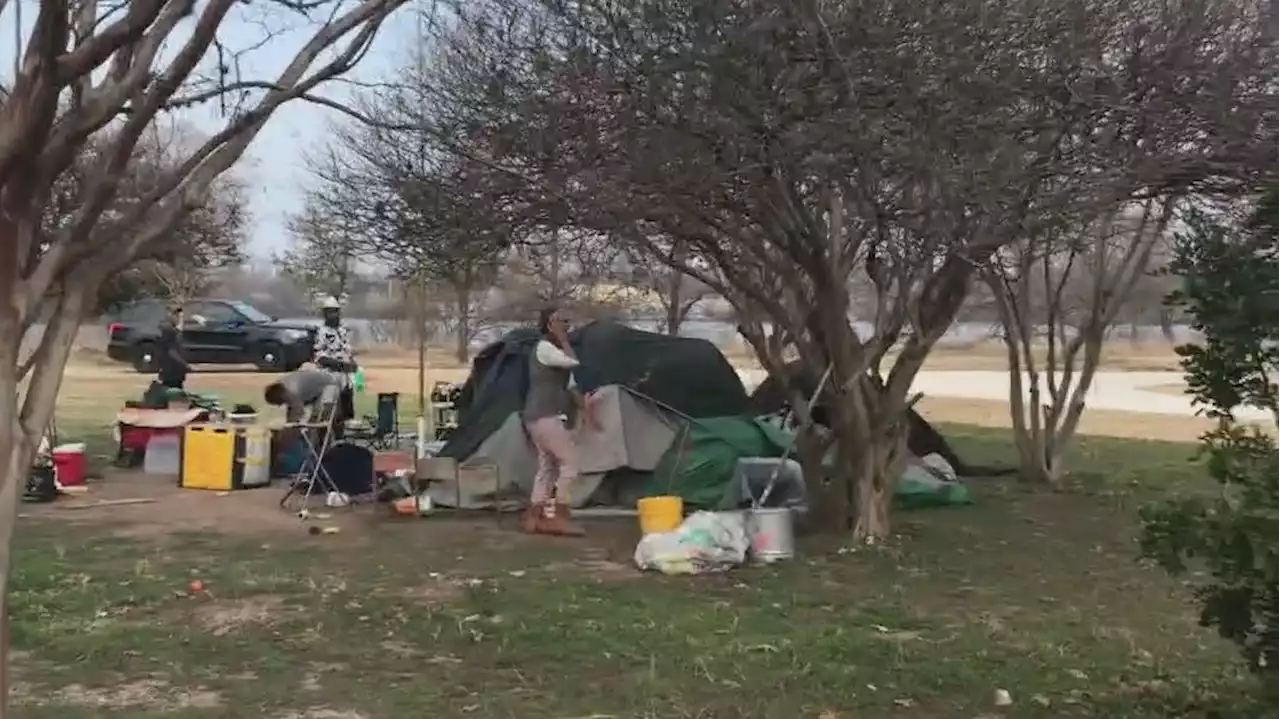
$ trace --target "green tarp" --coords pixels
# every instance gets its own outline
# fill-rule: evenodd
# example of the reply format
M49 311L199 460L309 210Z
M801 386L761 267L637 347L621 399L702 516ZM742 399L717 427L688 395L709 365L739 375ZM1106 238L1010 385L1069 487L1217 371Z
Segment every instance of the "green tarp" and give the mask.
M787 432L765 421L743 417L721 417L696 420L686 424L684 430L677 430L677 438L647 482L643 496L679 495L689 509L714 509L719 507L732 479L737 461L744 457L780 457L790 442Z
M646 480L642 496L676 495L681 497L688 509L719 509L733 477L737 460L746 457L780 457L791 443L788 431L762 420L743 417L717 417L687 422L685 430L677 430L677 437L657 468ZM895 506L905 509L972 504L973 500L967 488L959 481L945 482L919 466L911 466L904 472L895 489Z
M901 509L910 509L945 506L955 506L972 504L973 500L968 488L959 481L945 481L933 475L921 466L911 466L899 477L894 494L894 507Z

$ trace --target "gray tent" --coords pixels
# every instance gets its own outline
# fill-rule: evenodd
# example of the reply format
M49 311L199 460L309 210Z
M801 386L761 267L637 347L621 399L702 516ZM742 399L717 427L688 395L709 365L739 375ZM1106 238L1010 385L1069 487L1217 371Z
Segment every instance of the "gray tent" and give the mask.
M595 391L592 401L601 428L596 431L575 432L581 474L570 493L570 502L576 507L586 504L600 491L606 475L616 474L622 477L656 471L684 421L680 415L622 386L610 385ZM434 483L429 491L433 501L442 506L454 506L461 502L461 508L483 508L493 506L495 490L494 478L483 472L468 472L468 468L493 467L497 472L501 499L522 500L529 496L537 468L536 452L525 431L518 413L511 413L496 431L483 440L474 452L459 461L461 480ZM638 494L637 483L621 481L607 490L615 495L608 502L630 507ZM629 498L628 485L635 490ZM595 497L597 504L607 498Z

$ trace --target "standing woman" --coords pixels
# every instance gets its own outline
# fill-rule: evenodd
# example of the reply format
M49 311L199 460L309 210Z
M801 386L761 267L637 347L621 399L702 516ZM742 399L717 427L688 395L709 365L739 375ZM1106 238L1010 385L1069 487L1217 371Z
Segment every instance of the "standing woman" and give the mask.
M323 323L318 332L314 352L314 363L321 369L331 374L340 389L337 415L334 420L335 439L342 439L345 422L354 417L354 399L351 375L357 368L350 339L349 331L341 322L340 302L330 295L322 304Z
M580 420L587 420L581 396L572 386L572 372L580 363L570 346L568 338L568 324L558 308L548 308L541 311L538 326L541 336L530 359L528 391L521 416L526 430L537 451L538 465L530 501L522 524L526 532L564 536L583 536L583 530L570 521L569 491L578 474L579 466L574 440L562 417L578 414Z

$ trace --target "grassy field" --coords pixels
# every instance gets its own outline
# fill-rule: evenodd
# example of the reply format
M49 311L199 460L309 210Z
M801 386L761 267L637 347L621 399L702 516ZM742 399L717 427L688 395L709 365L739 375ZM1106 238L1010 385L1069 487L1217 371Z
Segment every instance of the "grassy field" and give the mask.
M276 505L279 488L219 495L184 491L158 480L112 470L90 490L93 498L150 497L154 504L68 511L63 503L23 508L11 595L16 717L70 719L85 717L265 717L269 719L396 719L428 716L539 719L813 718L817 719L1209 716L1239 703L1244 688L1231 648L1197 624L1187 589L1137 561L1134 518L1140 504L1173 492L1202 490L1205 484L1189 444L1090 437L1081 440L1068 489L1057 494L991 479L971 481L978 502L971 507L898 513L893 541L883 548L850 550L834 537L801 537L798 560L769 568L746 568L716 577L672 578L637 573L630 563L638 533L632 520L589 520L586 540L561 540L520 535L514 519L487 515L399 520L366 506L324 519L341 532L317 537ZM58 411L63 433L105 449L104 429L120 400L138 395L145 379L82 363L70 368ZM943 404L925 410L971 463L1007 463L1012 453L1007 431L950 423ZM255 401L264 378L243 372L196 374L191 385L232 401ZM413 388L414 371L390 363L370 372L371 392ZM998 708L992 698L1000 688L1012 694L1013 705ZM996 423L999 408L982 410Z
M492 516L397 521L366 507L334 517L338 535L314 536L277 508L270 489L218 496L167 488L157 504L108 510L31 509L20 521L12 597L17 717L244 717L346 719L423 716L582 719L761 717L769 718L1200 716L1238 701L1241 685L1230 648L1196 624L1186 590L1136 561L1133 518L1138 504L1165 492L1202 486L1187 444L1090 439L1081 444L1071 491L1053 494L988 480L974 481L978 503L972 507L897 514L895 540L886 548L848 551L832 538L803 537L796 562L693 579L641 575L629 567L637 532L630 521L591 521L584 541L526 537ZM981 462L1009 456L1004 433L947 425L962 452ZM117 477L102 483L107 494L135 491L149 480ZM997 689L1010 691L1012 707L993 706ZM189 592L193 578L205 583L204 593Z

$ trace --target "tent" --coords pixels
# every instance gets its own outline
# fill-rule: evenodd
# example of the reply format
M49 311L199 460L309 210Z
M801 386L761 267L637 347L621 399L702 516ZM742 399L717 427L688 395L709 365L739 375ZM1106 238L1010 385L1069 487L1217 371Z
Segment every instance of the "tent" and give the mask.
M741 457L781 457L791 442L789 432L773 422L756 417L738 374L714 345L706 340L654 334L607 322L594 322L575 331L570 339L583 365L574 375L583 390L594 393L592 400L600 428L576 436L581 473L568 498L572 506L607 505L631 508L640 497L668 494L680 495L689 509L720 509L736 505L739 489L732 480ZM539 336L530 329L513 330L478 354L457 400L459 424L437 455L457 459L461 467L497 466L499 485L466 472L458 482L435 482L429 491L438 505L478 509L509 500L523 501L531 490L537 459L519 415L527 388L529 357ZM916 505L964 503L950 489L924 478L901 485L899 493Z
M569 338L583 365L574 377L585 392L609 385L621 385L693 418L748 415L750 401L737 373L714 344L706 340L662 335L636 330L617 323L599 321L577 328ZM471 372L457 397L458 425L439 454L461 460L473 454L485 440L498 431L512 413L520 411L527 388L529 357L540 335L531 328L514 329L481 351L473 361Z
M570 493L570 503L632 506L639 497L668 493L680 494L691 508L713 508L722 503L738 457L777 457L786 449L786 432L749 416L749 399L736 371L713 344L706 340L655 334L601 320L577 329L569 338L583 364L575 376L582 390L595 393L592 400L601 429L577 435L581 477ZM440 482L431 487L432 499L445 506L485 507L506 497L527 497L536 469L536 457L519 418L528 381L528 361L539 335L530 329L515 329L479 353L457 400L459 423L438 455L457 459L462 467L491 464L498 467L501 497L494 498L495 487L487 481Z

